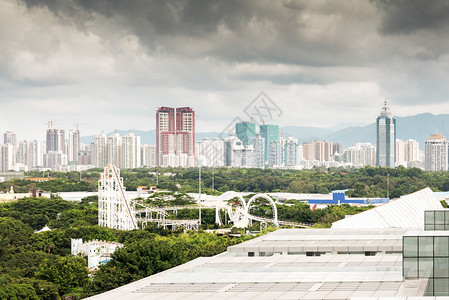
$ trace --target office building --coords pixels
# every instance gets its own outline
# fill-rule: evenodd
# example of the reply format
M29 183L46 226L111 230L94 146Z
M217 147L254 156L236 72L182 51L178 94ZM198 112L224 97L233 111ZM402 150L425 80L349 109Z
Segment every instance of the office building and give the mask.
M395 168L396 142L396 120L390 111L390 109L386 100L380 114L376 120L376 128L377 134L376 153L377 157L376 162L376 166L384 167L388 167Z
M247 122L241 122L235 124L236 135L242 142L244 146L251 145L256 135L256 125L255 123Z
M260 125L260 134L263 139L264 137L265 143L265 163L270 164L270 160L269 162L270 157L272 157L271 152L271 146L273 141L279 141L279 126L277 125L270 125L262 124L264 125ZM271 162L272 165L275 162Z
M425 143L425 171L448 171L448 144L445 137L440 134L432 134Z

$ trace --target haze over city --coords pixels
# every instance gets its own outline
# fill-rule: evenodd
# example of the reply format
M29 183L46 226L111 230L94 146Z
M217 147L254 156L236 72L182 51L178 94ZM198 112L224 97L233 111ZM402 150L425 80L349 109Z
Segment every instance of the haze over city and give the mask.
M172 1L154 2L142 1L114 2L104 0L92 2L72 1L33 1L4 0L0 5L0 104L3 111L0 126L5 130L14 130L20 138L42 139L48 120L54 120L57 127L70 129L77 122L84 135L93 135L103 130L108 132L117 129L154 129L156 106L195 107L197 131L222 131L234 117L244 115L243 110L261 91L265 91L283 110L283 116L275 122L281 126L290 125L328 127L343 123L349 125L365 125L374 121L385 98L389 100L393 114L401 116L430 112L435 114L449 112L448 91L448 30L449 6L445 1L434 1L430 8L425 1L396 1L387 5L384 1Z

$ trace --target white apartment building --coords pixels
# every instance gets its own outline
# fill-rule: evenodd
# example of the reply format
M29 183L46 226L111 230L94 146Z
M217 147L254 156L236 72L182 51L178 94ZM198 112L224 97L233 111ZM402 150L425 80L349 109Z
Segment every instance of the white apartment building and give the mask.
M425 143L425 171L448 171L448 144L445 137L440 134L432 134Z

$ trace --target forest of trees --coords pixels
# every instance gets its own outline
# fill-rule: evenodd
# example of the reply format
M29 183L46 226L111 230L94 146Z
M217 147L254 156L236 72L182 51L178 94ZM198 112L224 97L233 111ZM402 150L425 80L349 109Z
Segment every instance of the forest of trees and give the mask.
M152 224L143 230L119 231L97 226L97 203L94 196L77 203L70 202L59 199L29 198L0 205L0 299L59 299L63 297L85 297L105 291L184 263L199 256L211 256L225 251L229 246L240 242L250 237L232 238L204 232L188 232L164 230ZM86 258L70 256L70 238L81 238L85 240L99 239L119 242L125 245L114 253L113 260L96 271L89 281ZM46 224L51 227L51 231L34 233Z
M348 189L347 195L357 197L387 197L387 179L389 177L390 197L395 198L418 190L428 186L435 191L449 191L449 172L426 172L416 168L407 169L400 167L394 169L388 168L367 167L358 169L348 169L338 168L303 170L253 169L202 168L202 192L217 195L230 190L245 192L278 192L276 191L299 193L328 193L333 190L341 190ZM156 186L161 189L184 192L198 192L198 168L183 169L177 168L138 168L121 170L121 174L124 178L124 183L127 190L136 190L138 186ZM27 192L32 189L36 188L53 193L75 191L96 191L101 169L91 169L87 171L63 173L59 172L46 172L45 175L55 179L45 182L32 182L25 180L16 180L0 183L0 190L6 191L12 185L16 192ZM29 172L28 177L42 177L42 172ZM155 172L159 174L156 179Z

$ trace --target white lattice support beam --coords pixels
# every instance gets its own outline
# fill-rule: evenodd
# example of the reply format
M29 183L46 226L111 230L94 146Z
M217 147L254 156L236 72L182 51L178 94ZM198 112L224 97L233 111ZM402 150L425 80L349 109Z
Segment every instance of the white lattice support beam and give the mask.
M100 179L98 185L98 190L99 194L98 205L99 210L98 215L98 225L106 227L121 230L132 230L138 228L134 210L131 206L129 201L125 195L125 189L123 185L123 178L120 177L120 171L113 165L109 165L105 167L104 172L100 175Z

